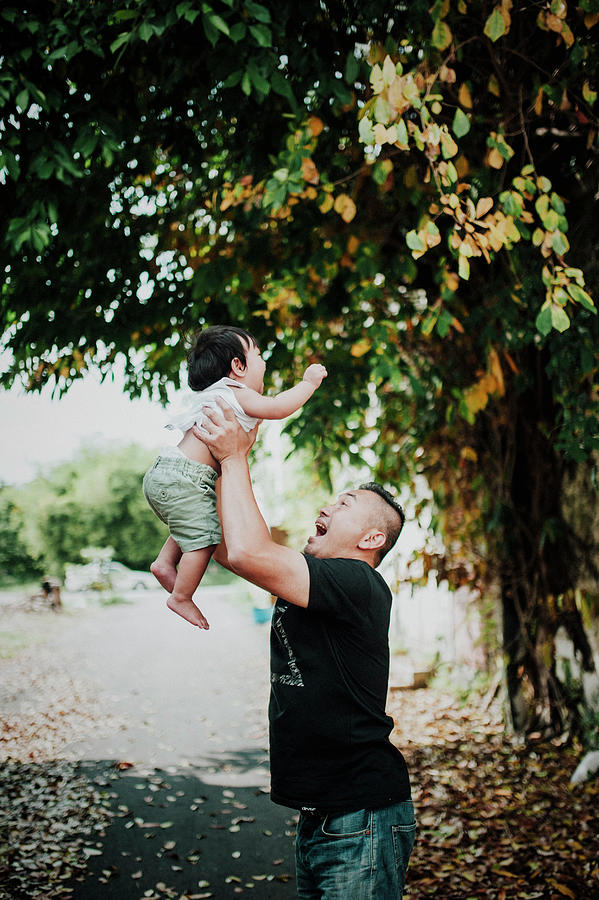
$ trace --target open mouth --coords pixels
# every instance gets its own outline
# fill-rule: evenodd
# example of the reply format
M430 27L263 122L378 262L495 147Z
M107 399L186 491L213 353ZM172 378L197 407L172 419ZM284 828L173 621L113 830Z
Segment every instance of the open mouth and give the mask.
M325 524L319 520L315 522L316 532L316 536L321 536L327 533L327 528Z

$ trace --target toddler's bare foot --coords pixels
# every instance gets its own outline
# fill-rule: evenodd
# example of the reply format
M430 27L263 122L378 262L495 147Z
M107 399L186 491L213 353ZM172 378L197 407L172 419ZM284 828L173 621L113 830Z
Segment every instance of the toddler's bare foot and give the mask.
M192 624L206 630L209 630L209 623L194 602L189 598L183 598L177 599L172 593L167 602L167 606L176 613Z
M161 586L170 593L173 591L174 586L177 574L177 570L175 566L163 562L157 559L150 566L150 570Z

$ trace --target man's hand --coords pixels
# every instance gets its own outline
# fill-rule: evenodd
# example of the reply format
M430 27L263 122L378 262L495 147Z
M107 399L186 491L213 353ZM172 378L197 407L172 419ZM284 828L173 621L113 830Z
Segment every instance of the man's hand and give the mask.
M247 456L256 439L258 424L249 432L245 432L238 422L232 409L228 404L222 403L216 398L221 410L205 407L202 410L204 416L201 429L196 425L191 429L197 438L204 442L216 460L221 463L227 458Z
M328 375L326 368L320 364L310 364L305 371L302 380L311 383L317 388L318 388L323 380Z

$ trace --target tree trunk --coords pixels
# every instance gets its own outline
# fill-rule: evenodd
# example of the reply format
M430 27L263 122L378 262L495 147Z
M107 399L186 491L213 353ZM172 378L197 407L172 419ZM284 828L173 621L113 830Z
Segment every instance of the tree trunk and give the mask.
M575 599L575 593L581 560L580 548L561 511L567 465L556 452L545 424L554 421L550 393L546 387L542 360L538 357L536 388L517 398L506 445L507 475L503 493L504 513L502 532L500 577L503 620L503 643L509 723L515 732L522 734L529 732L558 733L576 724L580 714L580 694L569 684L561 682L556 671L555 634L560 627L565 627L584 671L595 671L593 655Z

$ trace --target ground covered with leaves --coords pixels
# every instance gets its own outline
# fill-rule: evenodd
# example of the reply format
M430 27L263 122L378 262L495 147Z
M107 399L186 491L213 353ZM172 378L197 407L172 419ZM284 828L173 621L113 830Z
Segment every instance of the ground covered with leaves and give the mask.
M599 780L574 787L568 783L580 756L580 748L542 741L519 745L507 739L497 710L461 706L453 697L426 691L392 693L391 711L396 722L394 739L405 755L412 775L419 830L408 874L408 896L420 899L431 895L442 900L595 900L599 897Z
M142 773L112 759L92 765L65 756L65 744L95 730L119 727L94 700L90 687L61 674L60 661L41 645L2 663L0 674L3 715L0 732L0 899L120 897L126 900L202 897L223 898L248 892L255 900L295 896L292 856L294 817L251 791L208 790L190 780L190 773ZM574 787L568 783L582 752L578 746L539 741L521 745L507 739L496 707L461 704L450 694L427 690L391 691L389 709L397 724L392 737L406 757L412 777L419 830L408 874L407 898L449 900L593 900L599 897L599 779ZM203 859L218 868L219 880L205 878ZM273 826L263 825L266 816L281 814ZM275 851L275 836L270 828L286 848L285 854ZM223 851L223 865L213 857Z

